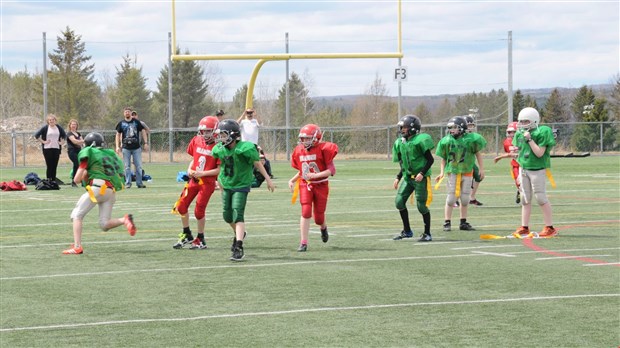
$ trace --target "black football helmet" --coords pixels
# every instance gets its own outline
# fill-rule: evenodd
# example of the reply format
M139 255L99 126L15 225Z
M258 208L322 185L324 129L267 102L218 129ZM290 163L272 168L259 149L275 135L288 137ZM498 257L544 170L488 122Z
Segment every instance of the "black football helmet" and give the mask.
M473 117L470 115L465 116L465 117L467 124L468 132L475 132L476 128L476 123L474 117Z
M91 146L101 148L101 147L105 147L105 141L103 135L99 133L95 132L91 132L86 135L84 139L84 145L87 146Z
M231 119L227 119L219 122L217 130L216 129L217 140L225 146L229 145L234 141L240 139L241 134L240 132L240 128L239 124L235 121Z
M467 120L462 116L455 116L457 117L453 117L448 121L447 126L448 130L456 139L467 132Z
M421 121L417 116L413 115L404 115L398 123L399 131L404 138L408 138L419 133L421 129Z

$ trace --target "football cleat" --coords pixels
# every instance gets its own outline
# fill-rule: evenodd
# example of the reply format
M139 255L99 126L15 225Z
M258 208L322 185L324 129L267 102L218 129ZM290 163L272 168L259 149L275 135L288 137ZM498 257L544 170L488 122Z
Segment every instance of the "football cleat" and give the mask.
M466 222L459 224L459 230L470 231L475 231L476 229L467 222Z
M194 238L190 235L187 235L183 232L179 234L179 238L178 242L173 245L173 248L176 249L180 249L184 247L186 245L193 242Z
M451 231L451 222L448 222L444 223L443 227L443 231L447 231L445 232Z
M81 254L83 253L83 249L82 246L76 247L75 248L73 244L72 243L70 248L63 251L62 253L66 255L75 254Z
M299 252L306 252L307 250L307 244L300 244L300 245L297 250Z
M529 228L528 228L521 226L514 232L512 234L513 237L519 239L527 237L530 233L530 232Z
M403 230L400 234L394 237L393 240L400 240L408 238L412 238L413 236L413 231L409 231L407 232Z
M328 241L329 237L329 236L327 228L320 230L321 234L321 238L324 244L325 243Z
M125 219L124 224L125 225L130 236L134 236L136 234L137 230L133 220L133 215L131 214L126 214L124 218Z
M236 247L232 254L230 258L231 261L241 261L244 257L244 252L243 247Z
M539 237L547 238L557 236L558 233L556 229L552 227L548 226L543 227L543 231L539 233Z
M432 241L432 236L429 234L424 233L418 240L418 242L428 242Z
M192 241L192 242L189 248L190 249L194 250L197 249L206 249L207 247L205 242L204 239L196 238Z

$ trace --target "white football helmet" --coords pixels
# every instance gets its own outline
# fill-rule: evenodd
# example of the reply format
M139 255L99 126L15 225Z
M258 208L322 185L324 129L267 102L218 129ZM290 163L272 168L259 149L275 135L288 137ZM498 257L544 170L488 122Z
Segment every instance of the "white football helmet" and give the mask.
M518 119L518 128L525 130L534 129L538 127L540 121L540 117L539 112L535 109L531 107L526 107L519 112Z

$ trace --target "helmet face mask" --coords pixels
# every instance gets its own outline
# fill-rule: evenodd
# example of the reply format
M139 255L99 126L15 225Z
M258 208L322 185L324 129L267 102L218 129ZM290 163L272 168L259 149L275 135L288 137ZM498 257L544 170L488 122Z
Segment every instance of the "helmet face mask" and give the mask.
M467 132L470 133L475 132L477 127L475 120L473 117L468 115L468 116L465 117L467 124Z
M519 112L518 119L518 129L528 130L537 128L540 121L540 116L537 110L531 107L527 107Z
M316 145L321 141L322 137L322 132L319 126L312 124L308 124L301 128L298 136L299 142L297 142L307 149L311 149L310 148Z
M447 124L448 131L453 137L457 138L461 136L465 133L467 132L467 122L465 118L458 116L450 119Z
M507 126L506 131L506 136L512 138L516 132L518 128L518 122L512 122Z
M402 117L398 123L398 127L400 135L404 138L407 139L419 133L421 129L421 121L417 116L413 115L407 115Z
M235 121L231 119L226 119L228 120L224 120L218 124L218 128L215 132L218 142L222 143L223 146L228 146L240 138L240 129L239 124Z
M95 132L91 132L86 135L84 139L84 146L88 147L89 146L100 148L105 147L105 141L103 136L99 133Z

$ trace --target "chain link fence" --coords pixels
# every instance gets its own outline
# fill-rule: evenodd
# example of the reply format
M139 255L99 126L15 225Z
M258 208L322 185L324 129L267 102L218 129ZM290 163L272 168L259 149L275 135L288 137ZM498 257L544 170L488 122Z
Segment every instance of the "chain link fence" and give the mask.
M390 159L392 144L398 136L398 129L394 124L389 126L341 127L322 127L324 140L338 144L340 150L339 158L371 159ZM554 153L562 153L586 151L598 152L619 151L618 137L620 126L620 122L591 122L589 123L563 123L549 124L557 133L557 146L553 148ZM185 129L152 129L149 138L150 151L143 153L143 163L161 163L188 162L188 156L185 152L188 142L197 134L195 127ZM0 132L0 167L18 167L41 166L45 164L40 145L33 137L34 131L15 131L13 132ZM264 127L260 131L260 144L271 161L288 161L291 153L297 143L298 128ZM485 154L494 155L503 152L506 124L478 124L478 132L484 136L488 143ZM423 127L423 132L429 133L437 143L445 134L445 125L428 125ZM108 147L113 147L116 132L112 130L99 131L105 138ZM587 132L584 142L578 143L572 137L580 132ZM60 165L71 163L63 147ZM91 130L81 130L81 134L85 135Z

